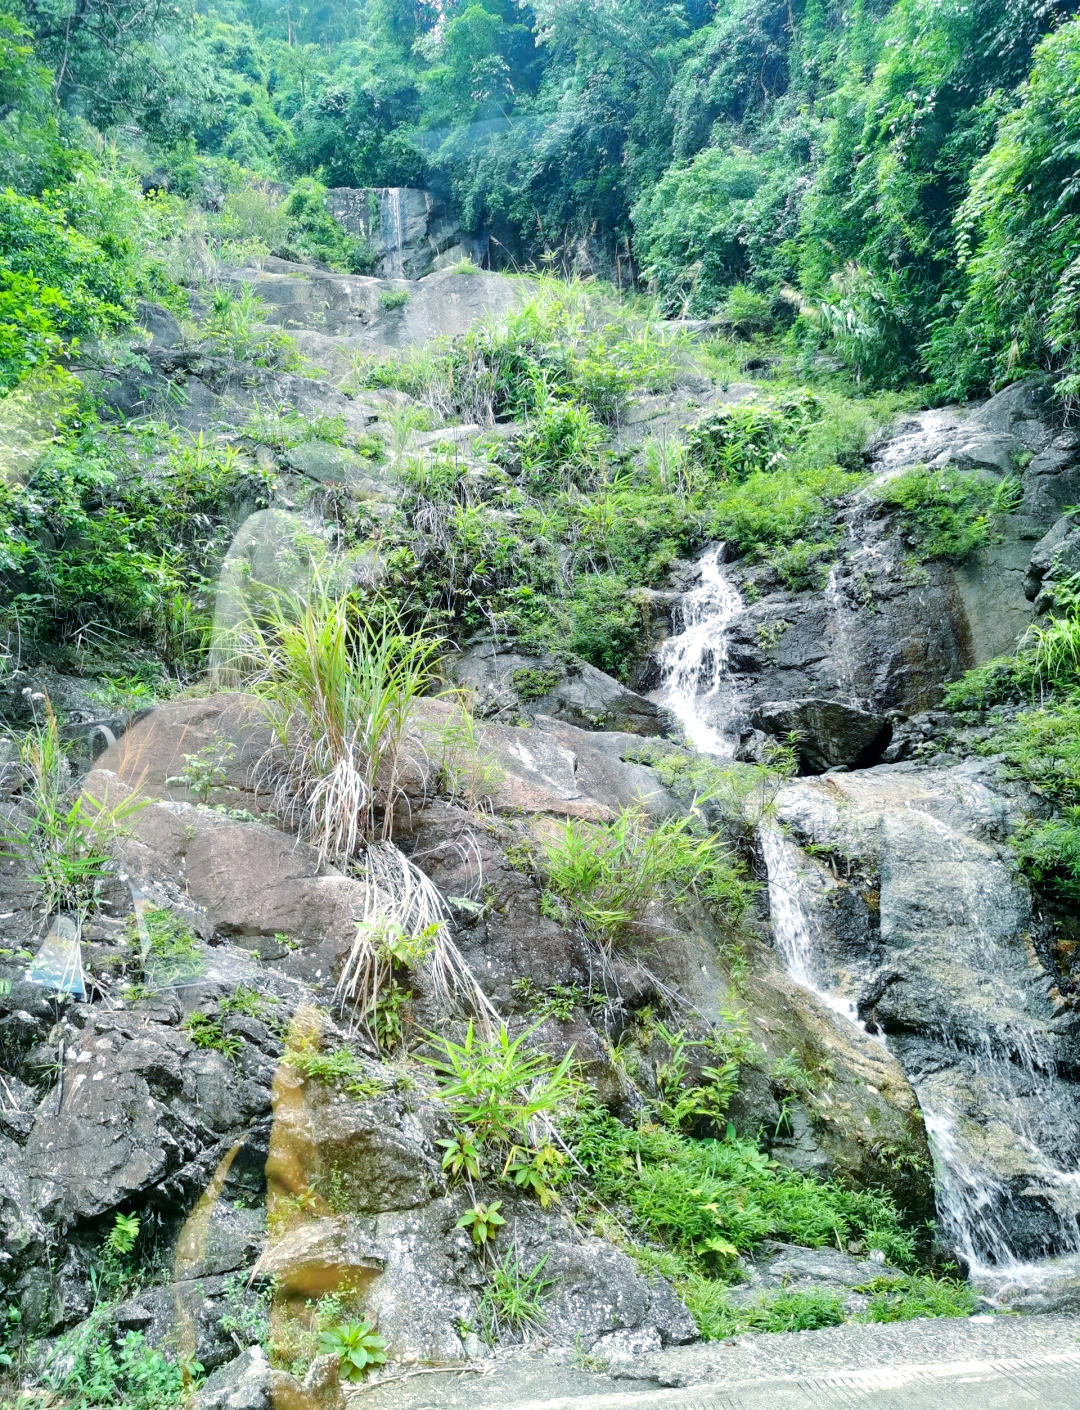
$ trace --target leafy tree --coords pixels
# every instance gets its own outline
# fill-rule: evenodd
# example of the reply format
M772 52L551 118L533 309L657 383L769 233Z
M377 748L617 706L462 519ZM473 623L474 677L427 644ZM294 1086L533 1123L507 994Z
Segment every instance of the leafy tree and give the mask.
M741 281L747 273L748 257L742 238L742 223L762 176L761 165L747 152L709 147L685 166L673 168L633 209L638 255L647 276L661 292L666 307L673 312L701 313L715 308L724 290Z
M1019 106L1002 120L993 147L975 169L970 190L957 216L961 265L968 279L958 318L946 317L937 329L931 346L931 363L949 394L962 396L1008 379L1033 366L1072 368L1080 348L1080 185L1077 175L1077 156L1080 151L1080 21L1073 20L1039 44L1030 80L1021 88ZM1072 374L1063 390L1074 393L1080 384Z

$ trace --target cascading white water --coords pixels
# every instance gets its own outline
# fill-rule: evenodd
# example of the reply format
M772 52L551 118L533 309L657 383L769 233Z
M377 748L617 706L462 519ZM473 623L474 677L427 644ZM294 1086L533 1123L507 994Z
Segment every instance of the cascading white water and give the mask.
M658 702L672 712L683 726L689 742L701 752L729 758L734 754L734 744L714 722L723 711L725 690L729 690L727 630L732 620L744 607L739 593L723 574L720 561L724 545L720 545L701 558L701 585L683 595L680 606L682 631L665 641L659 657L663 676Z
M1050 1209L1042 1218L1044 1256L1080 1256L1080 1170L1064 1168L1060 1154L1039 1130L1037 1113L1054 1110L1056 1070L1029 1033L1015 1034L1004 1051L1001 1037L987 1033L979 1052L963 1051L947 1043L979 1089L980 1105L989 1116L988 1127L1005 1126L1027 1173L1027 1184L1019 1196L981 1167L973 1166L959 1136L964 1121L970 1123L971 1114L959 1109L947 1090L940 1090L931 1072L913 1080L935 1160L939 1218L950 1244L965 1262L970 1275L992 1290L1006 1282L1038 1285L1045 1270L1017 1252L1016 1227L1024 1227L1029 1211L1024 1208L1036 1194Z
M992 1294L1007 1284L1035 1287L1046 1276L1043 1268L1018 1255L1014 1227L1026 1223L1023 1205L1037 1190L1029 1186L1020 1199L980 1165L974 1164L957 1131L970 1114L956 1108L948 1086L940 1087L932 1071L912 1077L934 1158L939 1218L947 1241L963 1261L970 1275ZM1044 1221L1045 1255L1080 1255L1080 1172L1065 1169L1031 1122L1030 1107L1045 1108L1054 1101L1054 1063L1033 1033L1026 1031L985 1034L980 1052L962 1051L945 1036L940 1042L979 1088L982 1106L1003 1119L1027 1168L1039 1174L1031 1180L1053 1209L1054 1216ZM800 897L803 885L795 862L796 850L775 824L765 824L759 834L767 872L773 936L790 977L842 1017L863 1029L853 1002L832 987ZM971 897L969 921L980 956L989 972L1000 960L978 921L977 898Z
M941 1040L977 1091L976 1112L993 1109L1039 1187L1011 1190L972 1160L962 1135L974 1114L956 1108L947 1086L935 1083L935 1065L911 1073L934 1156L941 1226L979 1288L994 1299L1013 1288L1036 1289L1061 1276L1075 1278L1080 1272L1080 1174L1057 1154L1030 1114L1054 1104L1055 1064L1033 1030L999 1032L990 1023L979 1052L962 1051L944 1034ZM689 739L700 751L730 758L734 746L718 725L732 706L726 631L744 604L720 568L720 548L703 557L701 585L682 597L683 630L666 643L662 653L664 683L656 698L678 717ZM766 824L759 833L767 873L773 934L789 975L842 1018L866 1032L852 1000L837 991L802 900L803 884L796 861L798 851L775 824ZM984 906L993 902L973 885L962 888L959 911L984 973L1007 979L1000 951L979 920ZM1034 1264L1018 1255L1016 1230L1025 1224L1025 1204L1037 1193L1051 1206L1054 1217L1042 1221L1036 1242L1049 1256ZM826 594L836 618L837 654L843 679L837 684L854 695L855 679L845 606L834 577ZM928 813L925 819L954 863L963 861L963 852L951 831Z
M381 257L384 277L399 278L404 277L404 253L406 242L406 217L404 203L404 187L380 188L378 195L379 209L379 229L382 252Z
M835 645L832 654L838 668L837 688L847 692L849 700L857 704L855 658L852 649L847 618L848 609L839 590L837 570L835 566L829 572L824 595L832 614L836 630Z
M795 982L813 993L832 1010L861 1028L854 1002L831 990L820 977L810 925L800 900L800 880L791 853L791 846L775 824L764 824L759 835L767 875L771 921L774 939L790 976Z

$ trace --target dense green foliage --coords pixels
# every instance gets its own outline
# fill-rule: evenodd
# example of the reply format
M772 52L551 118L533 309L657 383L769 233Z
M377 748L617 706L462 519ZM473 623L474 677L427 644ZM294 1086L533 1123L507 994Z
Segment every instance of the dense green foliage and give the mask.
M917 557L923 560L938 559L960 561L971 552L992 542L997 518L1011 510L1019 497L1019 482L1009 475L1000 480L989 476L983 477L949 468L938 471L918 467L885 482L876 492L876 498L886 509L896 511L895 522Z
M870 1248L880 1248L891 1262L910 1263L914 1257L913 1237L903 1229L894 1204L883 1193L855 1192L814 1180L775 1164L750 1141L738 1140L731 1131L725 1140L694 1140L659 1126L626 1127L603 1111L583 1105L576 1118L571 1142L575 1155L594 1180L600 1197L627 1207L640 1234L689 1258L688 1266L703 1272L721 1270L737 1251L750 1250L768 1237L818 1247L858 1237Z
M187 0L181 5L13 0L0 31L0 176L20 197L43 200L31 224L61 262L81 240L103 247L94 216L71 193L94 186L108 164L87 139L90 126L118 141L125 165L160 192L172 220L177 196L194 202L211 244L319 258L342 269L363 270L368 251L333 225L323 199L325 186L426 185L450 198L467 228L493 230L495 259L592 261L623 283L640 275L670 313L717 313L740 333L783 331L808 355L829 344L860 380L886 386L926 377L945 395L966 396L1038 365L1071 375L1077 334L1077 246L1080 31L1071 0L881 3L657 0L458 0L441 7L414 0L345 0L295 12L254 0ZM0 265L0 324L15 327L28 350L9 376L70 336L114 319L129 305L89 256L60 305L52 255L32 275ZM287 195L267 182L295 182Z
M74 412L58 443L42 457L25 483L0 484L0 570L7 588L2 626L25 642L116 658L128 654L133 672L139 667L140 647L172 667L198 658L205 641L210 603L207 592L232 533L227 510L239 498L254 508L265 506L266 478L234 451L183 438L152 422L128 434L101 426L90 405Z
M1035 624L1025 635L1015 656L998 658L972 670L948 688L943 702L967 721L988 726L981 750L1002 757L1007 773L1031 786L1040 804L1014 834L1013 845L1021 865L1045 893L1073 904L1080 896L1080 601L1076 579L1067 579L1055 587L1058 614L1045 625Z

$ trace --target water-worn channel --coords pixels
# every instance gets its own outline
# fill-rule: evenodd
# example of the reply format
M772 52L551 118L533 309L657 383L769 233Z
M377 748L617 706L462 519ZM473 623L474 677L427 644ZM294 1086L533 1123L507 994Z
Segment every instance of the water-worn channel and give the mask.
M1016 1302L1018 1289L1037 1308L1042 1288L1080 1280L1080 1128L1076 1123L1076 1084L1061 1072L1062 1043L1025 986L1023 951L1028 913L1016 887L1005 901L991 882L1008 871L996 858L975 858L963 828L943 821L933 801L922 804L908 772L878 771L876 828L888 841L890 807L921 840L924 926L939 949L952 950L957 962L953 1010L943 1003L941 1020L881 1022L871 996L899 976L884 974L882 940L908 946L911 933L882 934L861 954L848 948L840 965L806 881L814 865L774 818L763 822L758 837L767 872L773 940L793 981L818 996L841 1024L854 1024L884 1042L905 1069L919 1100L934 1159L939 1230L945 1244L988 1298ZM729 759L735 750L724 723L739 695L728 673L727 632L743 607L737 591L725 578L721 550L712 549L702 560L701 583L681 601L682 630L666 641L661 659L666 672L659 696L681 721L689 741L702 752ZM964 994L963 975L976 975L980 994ZM949 1023L958 1003L966 1008L963 1022ZM898 884L888 876L879 883L885 891ZM882 933L893 922L883 914Z

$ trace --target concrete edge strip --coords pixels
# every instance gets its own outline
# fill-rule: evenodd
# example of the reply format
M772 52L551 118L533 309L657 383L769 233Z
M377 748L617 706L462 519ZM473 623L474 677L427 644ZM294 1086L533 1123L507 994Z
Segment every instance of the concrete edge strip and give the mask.
M961 1376L1024 1376L1046 1369L1080 1370L1080 1351L1070 1350L1023 1358L904 1365L896 1367L863 1369L853 1368L821 1373L816 1376L765 1376L750 1380L702 1382L690 1387L666 1390L563 1397L555 1399L507 1402L501 1410L672 1410L711 1405L714 1397L718 1403L741 1392L786 1385L817 1390L846 1387L855 1391L899 1388L910 1383L940 1381Z
M847 1386L870 1389L891 1388L920 1380L929 1381L961 1375L1010 1375L1057 1365L1080 1369L1080 1351L1064 1351L1031 1358L1002 1358L989 1361L952 1362L850 1371L828 1372L803 1382L820 1388Z

